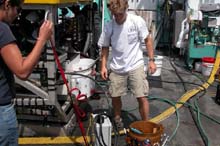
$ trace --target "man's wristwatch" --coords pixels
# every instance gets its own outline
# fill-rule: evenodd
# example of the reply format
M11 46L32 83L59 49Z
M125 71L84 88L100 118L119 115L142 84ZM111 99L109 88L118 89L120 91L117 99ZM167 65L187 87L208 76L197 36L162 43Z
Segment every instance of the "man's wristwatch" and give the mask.
M150 61L155 62L155 59L153 58L149 58L149 63Z

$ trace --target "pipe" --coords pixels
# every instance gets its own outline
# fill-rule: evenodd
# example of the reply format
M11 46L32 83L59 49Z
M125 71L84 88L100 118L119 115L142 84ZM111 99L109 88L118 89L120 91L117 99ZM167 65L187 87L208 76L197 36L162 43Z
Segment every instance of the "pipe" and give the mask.
M179 35L178 42L177 40L176 47L179 48L185 48L187 44L188 43L184 43L185 35L189 32L189 28L188 19L186 18L182 21L181 26L181 31Z

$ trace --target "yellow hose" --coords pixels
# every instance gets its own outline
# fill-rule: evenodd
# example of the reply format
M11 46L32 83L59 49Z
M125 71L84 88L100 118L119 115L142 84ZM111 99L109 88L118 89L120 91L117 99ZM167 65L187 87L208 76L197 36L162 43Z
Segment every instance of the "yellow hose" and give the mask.
M19 145L21 144L26 145L43 144L67 144L80 143L84 143L84 140L82 136L68 136L70 137L64 136L60 136L58 137L31 137L19 138ZM90 137L88 136L86 137L88 141L90 141Z

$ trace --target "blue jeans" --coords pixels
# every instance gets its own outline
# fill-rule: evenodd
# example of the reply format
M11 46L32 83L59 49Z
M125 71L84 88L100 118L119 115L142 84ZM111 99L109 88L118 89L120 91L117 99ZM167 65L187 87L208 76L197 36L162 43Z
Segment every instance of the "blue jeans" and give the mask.
M0 106L0 146L18 146L18 125L16 115L13 104L11 104L4 106Z

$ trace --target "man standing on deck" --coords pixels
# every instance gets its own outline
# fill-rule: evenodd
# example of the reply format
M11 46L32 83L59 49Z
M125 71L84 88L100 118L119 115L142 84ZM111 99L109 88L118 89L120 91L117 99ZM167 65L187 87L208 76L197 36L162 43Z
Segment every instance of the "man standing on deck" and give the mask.
M114 109L114 119L118 128L123 127L123 124L121 116L121 106L122 108L121 96L125 95L127 91L127 87L129 84L129 87L135 98L136 97L139 104L139 110L142 120L148 120L149 110L149 104L147 98L149 90L148 82L146 79L146 75L144 71L144 67L143 52L141 46L141 42L145 42L149 58L148 70L152 75L156 70L156 66L154 62L153 43L152 39L147 28L145 21L139 16L127 13L128 5L128 0L109 0L109 8L114 18L106 24L97 44L102 48L101 53L101 77L105 80L109 79L108 78L107 62L109 51L109 47L112 46L112 59L110 63L110 75L109 73L110 84L109 91L111 95L112 99L112 105Z

